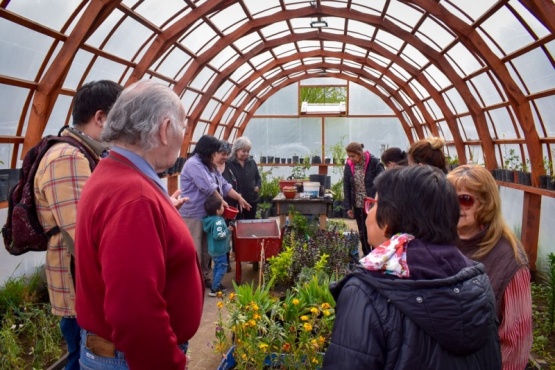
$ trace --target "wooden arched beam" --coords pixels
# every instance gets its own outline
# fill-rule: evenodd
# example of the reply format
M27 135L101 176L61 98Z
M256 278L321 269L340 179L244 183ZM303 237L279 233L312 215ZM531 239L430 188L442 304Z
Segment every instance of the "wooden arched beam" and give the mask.
M489 134L484 113L466 85L443 55L433 49L413 35L392 23L379 17L373 16L352 10L338 9L327 7L320 7L317 12L312 9L302 8L280 12L267 17L262 17L243 25L233 32L217 41L213 47L198 57L183 76L176 84L175 91L182 91L189 82L200 72L201 68L219 52L223 47L252 32L269 24L295 17L306 17L312 15L324 15L337 16L345 18L353 18L353 14L362 21L385 29L408 42L429 58L431 62L449 78L466 104L476 124L476 129L484 144L484 152L486 165L490 168L495 167L496 160L493 151L493 142ZM385 56L393 54L388 50L370 41L356 39L359 41L350 43L362 45L366 50L373 50ZM336 35L320 31L318 39L325 40L333 40L347 43L356 38L344 35ZM400 57L393 53L394 57L388 58L399 64Z
M215 11L222 9L237 2L237 0L224 0L220 1L208 1L193 10L182 17L156 37L134 69L129 78L127 85L135 82L142 78L150 66L154 64L158 59L182 37L185 31L195 24L197 20L207 16Z
M397 64L404 69L426 89L441 111L452 134L459 159L464 163L466 156L464 148L464 144L460 135L454 115L448 107L443 96L438 92L425 75L420 73L416 68L399 57L385 49L382 50L383 55L392 60ZM263 52L271 49L286 42L295 42L307 39L319 38L319 32L311 32L306 34L302 34L275 39L263 44L258 45L225 69L221 71L204 94L202 103L198 103L196 108L189 118L190 125L194 128L201 112L199 110L203 109L208 100L223 82L224 78L228 76L247 60ZM366 58L357 57L347 53L341 53L341 57L344 59L350 58L360 64L364 64L373 68L378 69L389 77L393 79L399 80L394 73L372 61ZM225 111L236 96L229 96L222 105L220 112L216 114L214 121L218 123ZM339 57L338 52L322 51L316 51L326 56ZM350 38L348 43L361 47L366 46L359 43L360 39L354 38ZM184 140L187 141L192 137L193 131L192 129ZM428 114L428 109L422 109L423 114ZM405 86L409 84L406 81L401 85ZM265 66L262 70L266 72L268 70ZM297 59L293 55L291 60ZM276 64L273 62L268 65Z
M551 0L519 0L521 4L531 12L545 27L549 29L552 34L555 34L555 3Z
M355 57L347 53L333 52L322 50L314 50L309 52L303 52L274 60L252 74L246 79L234 87L232 91L212 121L212 125L217 125L225 111L223 106L228 107L240 91L244 90L252 82L261 77L268 72L285 64L295 60L301 60L305 58L316 57L334 57L354 61ZM241 63L237 60L237 65L234 63L216 77L209 87L204 93L189 118L192 123L193 129L198 121L201 114L214 94L224 81ZM431 131L437 134L437 128L432 124L433 120L420 100L412 90L412 87L406 86L404 82L393 73L387 69L381 68L394 82L401 82L403 86L399 88L404 91L421 111ZM320 67L332 68L341 70L345 69L357 74L363 75L370 80L374 81L385 89L391 92L392 96L398 94L386 84L365 72L342 64L330 64L324 65L320 64ZM424 135L419 123L415 121L412 126L415 128L419 137ZM319 68L312 63L310 66L302 66L301 70ZM368 59L357 57L361 63L365 63ZM296 68L292 70L287 71L293 73L300 70ZM410 112L410 106L406 109ZM411 118L415 118L411 113Z
M387 92L390 96L385 96L380 90L369 84L357 78L351 79L358 84L367 88L381 97L384 102L389 99L394 98L397 103L401 106L413 122L417 120L410 108L400 96L398 92L394 90L382 81L378 80L367 72L363 71L347 66L342 66L341 71L346 71L363 76L367 79L375 82ZM285 77L289 79L289 76L306 70L306 66L300 65L277 74L265 81L252 92L247 95L252 98L244 100L240 107L239 106L230 120L224 133L224 137L229 136L233 123L237 121L239 115L243 112L253 99L259 99L258 94L277 81ZM407 133L410 142L412 138L411 128L414 128L420 138L424 136L421 127L411 126L403 120L402 123L405 133ZM311 64L311 69L326 68L332 69L338 67L335 64L322 62ZM334 72L333 74L328 74L332 77L344 79L349 75L340 74L338 77ZM214 133L217 126L217 122L212 122L211 125L210 133ZM402 116L401 112L395 109L397 117ZM236 90L241 91L239 85Z
M543 161L543 155L541 147L541 142L534 123L531 109L527 98L513 79L504 63L496 56L483 40L477 31L454 15L441 5L431 0L403 0L405 2L414 4L440 19L456 33L460 40L468 49L473 51L480 56L500 82L518 119L518 122L523 132L527 145L528 152L532 166L532 171L534 179L534 185L538 186L539 174L544 174ZM493 154L495 149L492 142L489 150ZM553 11L554 6L552 4L549 8Z
M119 4L122 0L91 0L89 4L76 24L70 35L68 36L60 50L39 82L32 104L32 108L29 119L29 123L25 135L22 156L33 146L40 140L63 84L64 79L72 64L73 59L87 38L94 32Z

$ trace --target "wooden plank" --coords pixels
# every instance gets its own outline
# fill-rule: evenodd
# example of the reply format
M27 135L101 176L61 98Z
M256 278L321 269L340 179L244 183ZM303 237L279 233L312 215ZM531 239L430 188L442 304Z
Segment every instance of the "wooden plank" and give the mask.
M541 195L528 192L524 192L521 234L521 240L529 259L529 267L533 277L536 271L536 263L538 251L539 227L541 216Z

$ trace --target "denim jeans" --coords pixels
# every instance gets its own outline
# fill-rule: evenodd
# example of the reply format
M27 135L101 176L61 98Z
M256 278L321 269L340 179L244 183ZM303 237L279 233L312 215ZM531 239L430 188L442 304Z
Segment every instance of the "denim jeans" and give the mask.
M217 291L218 290L222 280L227 271L227 256L228 255L224 254L219 256L212 256L214 263L213 272L212 291Z
M67 345L68 355L68 359L64 370L79 370L80 335L81 329L77 322L76 318L72 317L62 317L60 324L60 329L63 336L65 340Z
M115 357L113 358L102 357L94 354L86 348L86 342L87 334L92 334L83 329L81 332L81 349L80 364L82 370L128 370L129 368L125 359L123 352L115 350ZM188 347L188 342L180 345L179 347L186 355Z

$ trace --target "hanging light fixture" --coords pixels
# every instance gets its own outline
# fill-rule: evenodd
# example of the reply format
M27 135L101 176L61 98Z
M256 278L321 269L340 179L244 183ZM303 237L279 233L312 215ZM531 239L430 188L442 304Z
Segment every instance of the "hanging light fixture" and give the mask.
M313 18L310 24L311 27L313 28L317 28L328 27L328 24L325 18L317 17L319 18L315 19Z

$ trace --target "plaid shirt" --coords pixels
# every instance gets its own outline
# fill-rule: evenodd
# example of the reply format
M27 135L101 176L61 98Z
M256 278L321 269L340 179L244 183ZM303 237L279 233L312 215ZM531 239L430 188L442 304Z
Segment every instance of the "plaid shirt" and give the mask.
M45 268L52 313L58 316L75 316L75 293L72 276L70 271L71 255L68 244L73 244L74 239L77 204L82 192L85 183L91 175L89 162L79 149L67 143L60 143L52 146L44 156L38 168L34 181L34 192L39 220L46 232L57 225L63 232L55 235L50 239L46 257ZM64 134L75 138L91 148L88 142L93 140L75 132L70 133L66 130ZM63 234L70 237L72 241L64 240Z

